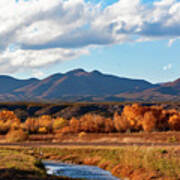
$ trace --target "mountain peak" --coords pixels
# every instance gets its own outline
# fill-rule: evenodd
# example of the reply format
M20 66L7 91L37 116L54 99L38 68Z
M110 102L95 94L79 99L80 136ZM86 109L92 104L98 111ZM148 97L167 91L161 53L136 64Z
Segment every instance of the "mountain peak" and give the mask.
M111 97L125 98L124 100L140 101L147 100L152 100L153 97L156 101L157 96L160 96L159 100L174 99L175 96L180 98L180 79L177 80L168 84L154 85L144 80L141 80L125 78L120 77L102 73L96 70L92 71L86 71L83 69L75 69L65 73L60 73L54 74L42 80L35 79L21 80L5 76L0 76L0 83L4 85L0 88L0 99L1 101L8 98L8 100L21 100L25 101L30 99L37 100L73 100L79 100L79 98L83 100L90 97L90 101L94 101L98 98L106 99L106 97L109 97L108 102L110 99L114 101Z
M78 68L80 69L75 69L66 73L66 74L71 75L101 75L103 74L99 71L95 70L91 72L88 72L83 69Z
M101 75L103 74L99 71L95 70L91 72L93 73L91 74Z
M87 72L83 69L79 68L80 69L75 69L66 73L67 74L74 74L81 73L85 73Z

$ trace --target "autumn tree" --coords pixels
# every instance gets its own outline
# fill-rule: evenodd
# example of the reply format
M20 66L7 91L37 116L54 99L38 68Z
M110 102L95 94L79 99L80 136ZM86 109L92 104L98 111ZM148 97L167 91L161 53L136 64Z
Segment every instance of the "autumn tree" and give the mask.
M152 111L147 111L144 115L143 121L142 122L143 130L149 132L153 131L154 129L155 131L157 119L153 113Z
M113 120L110 118L105 118L104 121L104 132L107 133L114 132L115 130L115 128Z
M81 130L81 131L88 132L95 132L95 126L94 121L91 120L94 118L92 114L86 114L84 115L80 118Z
M52 124L53 128L53 132L57 132L56 131L63 128L68 125L68 121L61 117L56 117L58 118L53 119L53 126Z
M126 118L126 117L120 115L116 112L114 115L113 121L114 123L115 129L119 132L124 132L128 130L129 128L130 130L130 125Z
M46 129L44 131L44 133L52 133L53 127L53 121L51 116L47 115L43 115L38 118L39 126L40 130L42 128Z
M106 124L106 118L100 115L94 114L86 114L80 118L81 130L81 131L88 132L102 132L109 131L107 126L108 124L112 127L108 127L111 128L113 127L112 123L108 120Z
M38 118L30 117L28 118L27 119L24 124L24 128L30 133L38 133L39 127L40 127L39 123L39 119Z
M81 131L81 127L80 120L79 120L74 117L72 117L69 123L70 128L72 132L77 133Z
M128 129L129 129L133 131L139 131L143 129L143 130L147 131L151 131L155 129L158 130L167 130L169 126L168 124L169 114L167 110L165 110L160 106L142 106L138 104L132 104L134 105L129 105L125 106L121 115L118 115L116 112L114 115L114 124L118 132L119 131L125 131Z
M24 131L21 129L13 129L15 130L10 130L6 135L6 141L9 142L17 142L26 141L28 138L28 133Z
M13 111L3 110L0 113L0 133L4 133L3 134L8 132L11 129L18 129L20 126L20 121L14 113Z
M178 114L175 114L170 117L168 122L171 130L180 130L180 113L176 113Z
M168 119L166 119L166 114L164 110L163 112L163 108L160 106L151 106L150 110L153 114L156 119L156 130L159 130L160 131L165 129L166 128L166 124L168 124Z
M142 121L145 111L146 113L147 107L144 107L138 104L133 104L132 106L128 105L124 107L122 114L123 121L127 121L129 125L131 130L136 131L138 131L142 129Z
M92 119L91 120L94 126L93 129L94 127L94 132L98 132L97 133L101 132L105 132L105 124L106 118L100 115L94 114L92 114Z

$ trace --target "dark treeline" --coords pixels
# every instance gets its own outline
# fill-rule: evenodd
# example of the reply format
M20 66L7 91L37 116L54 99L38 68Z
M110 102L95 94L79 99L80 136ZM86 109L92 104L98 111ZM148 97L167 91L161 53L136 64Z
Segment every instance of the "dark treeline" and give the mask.
M57 117L61 117L65 119L69 120L73 117L79 118L83 115L87 114L88 113L92 113L100 115L107 117L113 117L115 112L121 113L125 105L130 105L133 103L61 103L57 104L47 103L24 102L23 102L19 102L21 103L0 103L0 111L5 110L13 111L18 118L22 121L24 121L29 117L38 117L44 115L49 115L53 117L53 118ZM180 103L172 103L168 102L166 103L145 103L141 105L144 106L150 106L155 105L162 106L164 110L165 109L175 109L180 112Z

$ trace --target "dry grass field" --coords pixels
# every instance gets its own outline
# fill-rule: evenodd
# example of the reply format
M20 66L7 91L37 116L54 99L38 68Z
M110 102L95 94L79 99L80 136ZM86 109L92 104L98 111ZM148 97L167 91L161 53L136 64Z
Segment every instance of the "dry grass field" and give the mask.
M122 179L127 178L131 180L155 180L176 180L180 179L180 147L140 147L136 146L118 147L90 146L73 146L51 147L17 147L1 147L0 154L1 159L0 166L0 177L6 179L11 179L14 175L15 179L38 179L36 180L52 179L56 177L47 177L39 160L40 159L52 160L59 161L69 163L81 164L97 166L103 169L110 171L114 175Z
M14 148L16 147L10 148L2 148L1 146L0 151L0 180L70 180L70 178L60 177L55 177L46 175L46 172L42 164L41 163L40 159L36 157L29 153L28 152L26 148L26 150L22 148Z
M40 180L49 179L58 179L57 177L50 177L46 175L40 160L43 159L61 161L70 163L94 165L109 171L114 175L122 179L127 178L131 180L150 180L154 179L161 180L180 180L180 112L176 109L166 109L161 106L145 106L134 104L125 106L121 114L114 112L112 117L102 115L95 113L90 113L77 117L73 116L70 120L59 116L44 115L31 117L28 116L26 120L19 119L15 111L3 110L0 113L0 179L12 180L27 179L27 180L34 179ZM64 179L60 177L59 179Z

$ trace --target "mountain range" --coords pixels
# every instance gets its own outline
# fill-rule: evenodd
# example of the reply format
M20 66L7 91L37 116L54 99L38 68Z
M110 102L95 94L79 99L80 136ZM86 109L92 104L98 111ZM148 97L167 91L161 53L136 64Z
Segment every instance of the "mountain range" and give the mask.
M147 101L151 102L156 101L176 101L180 100L180 79L173 82L169 82L161 84L153 84L147 81L143 80L124 78L116 76L104 74L98 71L87 72L82 69L76 69L66 73L62 73L54 74L46 78L41 80L33 78L25 80L19 80L9 76L0 76L0 101L58 101L122 101Z

